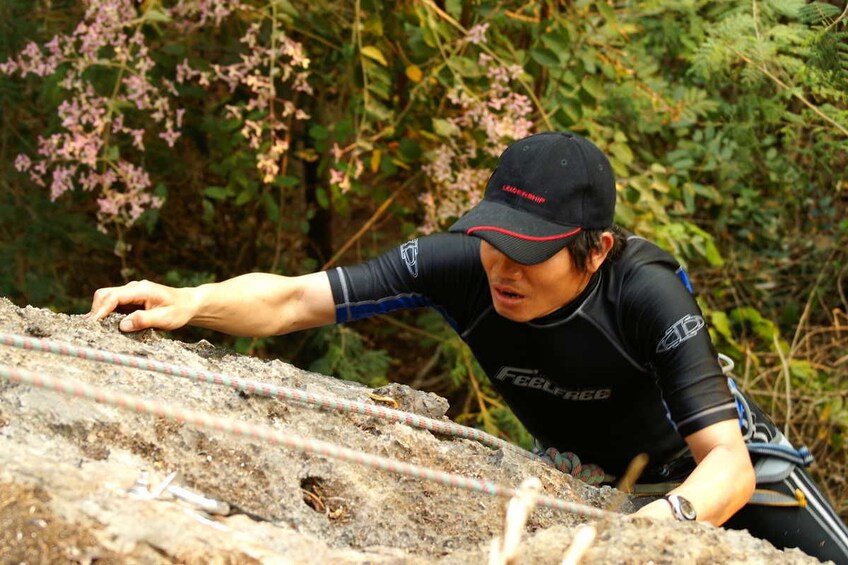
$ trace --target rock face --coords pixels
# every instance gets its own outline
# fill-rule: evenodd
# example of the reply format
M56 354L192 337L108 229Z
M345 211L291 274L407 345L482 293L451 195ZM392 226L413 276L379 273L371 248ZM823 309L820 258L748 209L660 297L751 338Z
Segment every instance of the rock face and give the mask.
M349 563L435 564L486 563L492 538L503 535L508 500L275 445L263 440L232 435L0 379L0 561L6 563ZM549 508L537 508L527 521L516 563L560 563L579 525L591 521L598 533L583 563L817 563L796 550L783 552L745 534L699 524L661 523L619 515L632 509L631 501L611 488L591 488L511 449L499 449L368 416L322 409L168 375L1 345L0 365L215 415L402 461L516 488L529 476L539 477L545 495L612 511L611 516L595 520ZM19 308L0 297L0 332L56 341L210 371L354 401L374 403L393 397L402 409L443 420L447 404L443 399L396 385L376 391L298 369L290 365L230 354L205 342L187 344L166 339L151 331L125 336L117 330L118 315L99 323L30 307Z

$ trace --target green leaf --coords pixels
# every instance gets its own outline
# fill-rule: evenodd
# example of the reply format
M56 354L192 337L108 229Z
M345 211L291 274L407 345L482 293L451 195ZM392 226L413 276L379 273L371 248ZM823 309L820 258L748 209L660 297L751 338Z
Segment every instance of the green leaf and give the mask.
M159 9L154 7L149 9L144 13L142 17L142 21L146 22L155 23L167 23L171 21L171 18L169 14Z
M790 376L801 383L806 384L815 383L818 379L818 372L811 362L806 360L798 359L789 359Z
M165 53L171 55L179 56L183 56L187 53L187 49L185 45L181 43L173 42L175 43L167 43L160 49Z
M688 213L692 214L695 210L695 204L694 193L691 188L691 185L687 183L682 188L682 195L685 207Z
M617 27L618 21L614 11L612 7L605 2L601 1L602 2L595 2L594 4L597 8L606 21L610 23Z
M765 319L758 310L752 307L740 307L732 310L730 314L731 319L738 322L747 322L755 334L771 344L778 333L776 326L771 320Z
M275 180L275 184L280 187L289 188L297 186L302 182L300 178L291 176L277 176Z
M422 154L421 147L415 142L408 138L402 138L399 144L400 153L407 161L414 161L420 158Z
M324 209L328 209L330 204L329 198L326 190L322 187L317 187L315 193L316 199L319 205Z
M448 120L440 118L433 119L433 130L439 135L443 137L449 137L447 138L458 136L460 132L458 127Z
M388 63L380 49L373 45L369 45L362 48L361 53L365 56L376 61L384 66L388 66Z
M711 313L710 320L711 326L723 337L732 342L732 333L730 320L726 313L721 311L714 311Z
M208 224L212 222L215 212L214 207L209 200L203 199L202 202L203 213L202 216L204 223Z
M802 22L810 24L819 24L824 25L828 24L838 17L841 11L837 6L829 3L815 1L799 8L798 15Z
M278 223L280 218L280 212L279 207L274 197L268 192L264 192L262 195L262 201L266 211L269 220L274 223Z
M451 65L462 77L473 78L481 76L481 70L477 62L469 58L457 56L449 59Z
M605 85L603 80L599 77L593 76L588 76L581 83L581 89L591 95L594 100L599 101L604 100L606 96L605 91Z
M627 166L633 164L634 156L628 144L624 143L614 142L609 147L610 152L623 164Z
M384 156L380 162L380 171L386 175L390 176L396 174L398 171L398 166L395 164L394 160Z
M583 118L583 104L577 99L572 97L558 96L557 99L560 109L572 123L579 123Z
M293 6L289 0L273 0L272 4L275 6L290 18L294 18L301 15L299 10Z
M550 33L547 33L541 36L541 41L548 50L556 54L557 58L561 61L564 61L570 50L571 44L570 38L568 32L565 28L559 28Z
M321 125L316 124L309 127L309 136L318 141L326 140L329 136L329 132L327 128Z
M445 9L453 18L458 19L462 16L463 0L445 0Z
M252 189L247 189L239 192L238 196L236 198L235 203L237 206L241 206L255 199L255 193Z
M205 196L214 200L222 201L231 196L231 192L226 187L214 186L210 186L205 188L203 192Z
M531 58L536 62L545 67L558 67L562 62L557 53L545 47L534 47L530 52Z

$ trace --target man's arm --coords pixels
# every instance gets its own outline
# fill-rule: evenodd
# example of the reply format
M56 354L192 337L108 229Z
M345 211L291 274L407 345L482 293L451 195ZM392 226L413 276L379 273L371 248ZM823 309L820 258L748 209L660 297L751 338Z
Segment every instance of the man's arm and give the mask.
M148 328L172 330L188 324L212 329L233 335L258 337L283 334L334 323L336 319L332 293L326 273L321 272L296 277L291 277L262 273L247 274L218 283L205 284L197 287L175 288L146 281L135 281L123 286L99 289L95 292L89 318L99 321L120 306L138 306L143 308L128 315L119 325L122 331L136 331Z
M717 526L722 524L747 503L755 489L755 477L749 454L741 435L737 419L718 422L689 435L685 439L698 465L685 481L670 493L679 495L690 501L697 510L697 520L709 522ZM667 500L657 500L639 510L636 515L663 518L672 518L671 508Z

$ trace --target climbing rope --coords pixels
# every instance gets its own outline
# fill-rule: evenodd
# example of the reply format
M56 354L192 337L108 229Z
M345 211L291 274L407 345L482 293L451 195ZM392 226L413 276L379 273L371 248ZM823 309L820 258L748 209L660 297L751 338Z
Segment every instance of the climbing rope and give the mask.
M140 413L144 413L197 427L255 439L289 448L298 452L309 453L363 465L368 467L477 492L509 498L518 495L518 489L502 486L487 480L470 478L355 450L327 442L283 433L266 426L252 424L148 400L135 396L111 391L77 382L71 382L45 375L0 364L0 377L16 384L24 384ZM610 512L541 494L536 503L546 507L588 517L599 518L614 515Z
M473 440L490 447L508 449L530 459L537 460L538 456L513 444L476 429L376 405L312 393L292 388L278 386L262 382L199 369L85 347L78 347L67 343L0 332L0 344L27 350L55 354L161 373L204 383L228 386L234 389L254 394L302 403L324 409L355 413L399 423L441 434Z
M582 463L578 455L572 452L567 451L561 452L553 447L546 447L534 437L534 452L545 462L553 466L562 472L575 477L591 485L600 485L605 481L606 475L604 471L600 466L588 463L586 464Z

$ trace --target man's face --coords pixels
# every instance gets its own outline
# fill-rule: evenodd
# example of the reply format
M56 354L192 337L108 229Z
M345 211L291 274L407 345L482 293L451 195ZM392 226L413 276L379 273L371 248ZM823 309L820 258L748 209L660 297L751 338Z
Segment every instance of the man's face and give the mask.
M481 240L480 257L487 276L494 307L498 314L512 321L525 322L550 314L575 299L587 285L595 268L582 272L575 268L570 251L565 248L544 262L533 265L525 265L515 262L487 242Z

